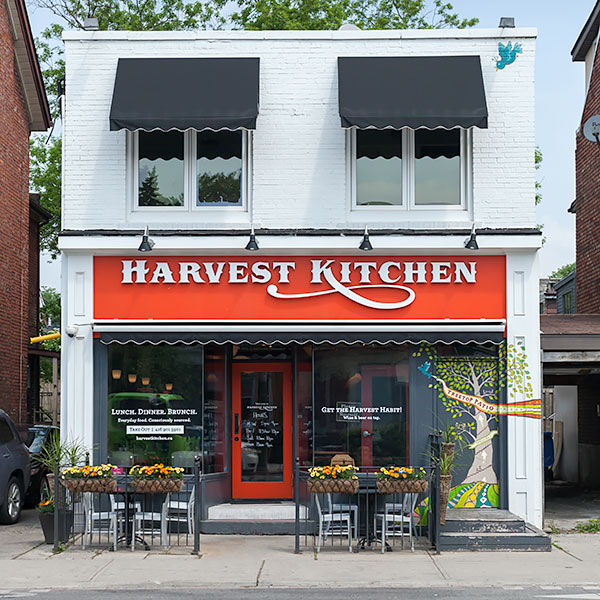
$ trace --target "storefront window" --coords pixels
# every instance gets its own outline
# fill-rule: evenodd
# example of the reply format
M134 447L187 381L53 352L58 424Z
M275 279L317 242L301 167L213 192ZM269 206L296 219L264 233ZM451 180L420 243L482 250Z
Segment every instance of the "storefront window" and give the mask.
M226 349L221 346L207 346L205 350L204 402L203 409L203 430L204 434L203 455L203 473L209 473L226 471L226 440L225 435L226 413Z
M182 132L138 132L138 151L139 155L138 168L138 206L143 207L158 207L162 206L179 207L184 205L184 138Z
M151 464L158 462L192 469L195 455L200 454L202 446L202 366L203 354L201 346L143 345L130 344L122 345L113 344L108 347L108 460L114 465Z
M313 422L312 391L312 346L306 345L298 348L297 352L296 373L297 431L297 454L301 466L312 466Z
M332 347L316 348L314 364L315 372L314 464L328 464L336 453L349 454L360 467L408 464L408 388L409 354L407 350L390 347Z
M196 162L197 174L197 206L224 206L241 205L242 148L242 131L203 131L197 133L197 158Z

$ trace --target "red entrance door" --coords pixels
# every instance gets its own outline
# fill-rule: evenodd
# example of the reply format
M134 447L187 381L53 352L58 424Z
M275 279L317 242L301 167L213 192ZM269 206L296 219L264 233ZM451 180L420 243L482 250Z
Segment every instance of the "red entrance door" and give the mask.
M235 363L232 368L232 492L233 498L274 498L283 499L292 497L292 420L291 365L283 363Z

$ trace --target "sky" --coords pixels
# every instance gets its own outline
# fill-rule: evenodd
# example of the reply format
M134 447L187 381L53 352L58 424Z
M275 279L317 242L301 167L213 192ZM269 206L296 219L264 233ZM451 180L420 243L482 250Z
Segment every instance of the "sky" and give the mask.
M545 277L558 267L575 260L575 246L574 237L575 217L566 211L575 197L574 151L575 147L575 132L580 122L584 98L584 64L572 62L570 52L594 5L596 0L576 0L566 3L561 0L452 0L456 12L463 17L477 17L480 21L478 27L497 27L501 16L514 17L517 27L536 27L538 31L536 54L536 142L543 154L543 164L536 177L542 184L543 199L537 210L539 223L543 224L546 242L540 253L540 274ZM59 288L60 269L57 262L49 263L43 258L41 268L41 285ZM50 12L34 7L29 1L29 14L35 36L53 21Z

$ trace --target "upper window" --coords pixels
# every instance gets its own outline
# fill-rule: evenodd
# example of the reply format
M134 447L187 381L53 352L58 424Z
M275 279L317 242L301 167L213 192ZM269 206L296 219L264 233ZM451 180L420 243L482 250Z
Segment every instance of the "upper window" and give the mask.
M467 205L468 142L469 136L468 131L456 129L449 130L441 129L397 130L355 129L351 131L353 200L353 209L381 207L417 210L424 209L465 209Z
M248 142L248 133L241 131L229 131L147 132L141 131L133 134L134 188L134 209L162 209L167 208L186 211L207 208L246 207L246 161Z

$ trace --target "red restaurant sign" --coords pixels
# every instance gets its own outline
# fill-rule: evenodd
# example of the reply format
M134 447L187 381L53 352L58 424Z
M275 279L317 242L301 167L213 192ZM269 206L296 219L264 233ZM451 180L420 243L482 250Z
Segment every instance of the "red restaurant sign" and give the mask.
M506 285L505 258L501 256L425 256L319 257L306 256L268 257L212 256L138 257L94 257L94 317L98 320L114 320L269 321L398 320L415 319L501 319L506 316Z

